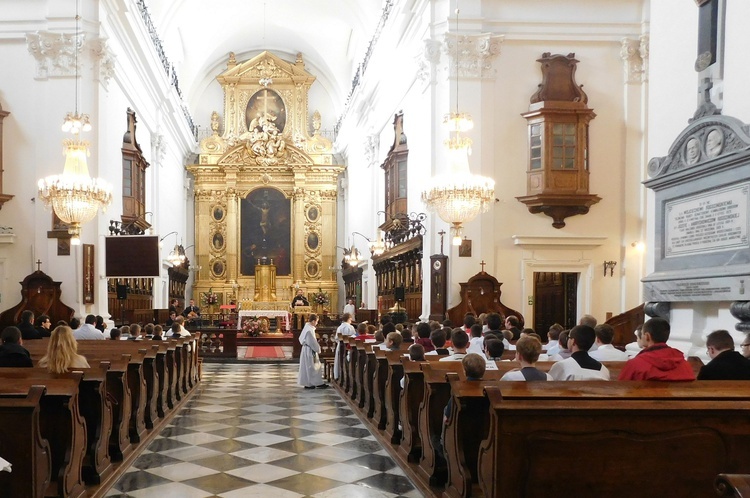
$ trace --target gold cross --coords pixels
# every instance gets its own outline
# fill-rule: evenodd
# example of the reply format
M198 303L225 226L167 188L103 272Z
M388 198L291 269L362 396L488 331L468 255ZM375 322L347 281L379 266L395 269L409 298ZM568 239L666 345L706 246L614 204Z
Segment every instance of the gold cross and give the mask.
M483 260L482 260L480 264L482 268L482 273L486 272L484 270L484 268L486 264Z
M41 265L42 263L40 259L38 259L36 263L37 267L37 271L41 271Z
M269 91L267 90L263 90L264 94L263 96L259 96L257 100L262 101L263 105L263 107L264 117L268 112L268 100L275 101L275 97L273 96L269 96Z

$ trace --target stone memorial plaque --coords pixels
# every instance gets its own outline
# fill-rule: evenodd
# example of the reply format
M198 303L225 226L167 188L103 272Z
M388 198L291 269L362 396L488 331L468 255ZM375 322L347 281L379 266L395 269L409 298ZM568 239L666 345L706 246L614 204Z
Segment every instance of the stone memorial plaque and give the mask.
M665 210L665 258L744 248L748 247L748 194L750 190L750 182L706 192L701 194L667 202Z
M654 271L643 279L645 300L651 302L750 301L750 240L750 135L745 124L732 117L717 115L709 115L692 121L673 143L667 156L654 158L649 163L650 179L643 183L655 193L655 235L653 249Z

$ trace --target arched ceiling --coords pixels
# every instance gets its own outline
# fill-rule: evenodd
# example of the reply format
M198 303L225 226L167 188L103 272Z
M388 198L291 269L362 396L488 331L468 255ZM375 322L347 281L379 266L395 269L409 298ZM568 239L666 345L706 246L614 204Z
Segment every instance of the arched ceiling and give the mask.
M382 7L382 0L221 0L210 2L203 0L150 0L148 4L151 15L169 58L176 66L183 95L190 107L194 107L217 75L225 69L229 52L235 52L238 61L243 61L263 50L269 50L292 61L295 54L302 53L308 70L315 75L339 113L351 86L351 79L364 54L378 22Z

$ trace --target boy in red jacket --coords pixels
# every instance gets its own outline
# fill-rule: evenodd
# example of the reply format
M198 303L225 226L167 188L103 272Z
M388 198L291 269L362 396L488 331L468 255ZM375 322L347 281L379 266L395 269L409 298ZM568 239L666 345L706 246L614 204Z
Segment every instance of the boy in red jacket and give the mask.
M685 359L683 353L679 350L671 347L666 344L670 334L670 324L662 318L653 318L645 322L642 329L642 341L645 345L644 349L636 356L626 363L619 376L619 380L651 380L674 381L686 381L695 380L693 369Z

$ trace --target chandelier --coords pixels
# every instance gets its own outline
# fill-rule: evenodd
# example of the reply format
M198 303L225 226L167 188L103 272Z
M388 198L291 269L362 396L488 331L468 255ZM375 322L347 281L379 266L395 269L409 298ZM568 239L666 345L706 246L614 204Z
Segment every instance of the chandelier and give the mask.
M436 212L443 221L450 224L453 238L453 245L461 245L463 225L489 209L494 199L494 180L490 178L471 174L468 158L471 153L472 140L462 134L474 128L470 114L459 112L458 100L459 71L458 56L458 37L456 41L456 111L445 116L443 121L449 130L449 138L444 141L447 153L448 167L447 173L438 174L430 179L426 190L422 192L422 200L429 210ZM458 32L458 19L459 9L456 7L456 32Z
M44 202L46 207L52 206L53 211L68 227L72 245L80 245L81 225L93 219L100 207L104 211L112 200L111 188L108 183L100 179L90 177L87 164L87 158L90 154L88 149L89 143L79 138L80 131L90 131L89 115L78 113L78 54L82 38L79 29L80 17L78 13L78 3L76 3L76 35L74 51L75 55L75 113L68 113L62 126L62 131L72 133L75 138L63 140L63 153L66 159L62 175L52 175L38 181L39 196Z
M172 264L173 267L181 266L185 262L186 258L186 254L185 250L181 244L177 244L169 254L167 258L168 262Z

